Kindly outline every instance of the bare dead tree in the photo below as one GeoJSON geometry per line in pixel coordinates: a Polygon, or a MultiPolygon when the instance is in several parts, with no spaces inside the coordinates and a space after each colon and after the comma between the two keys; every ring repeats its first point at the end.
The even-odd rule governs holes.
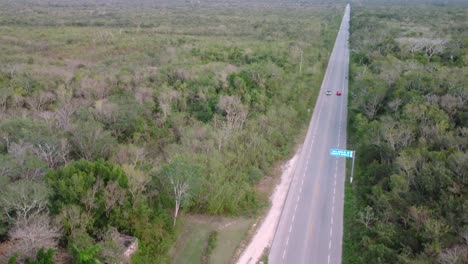
{"type": "Polygon", "coordinates": [[[400,122],[389,119],[384,119],[382,125],[381,133],[384,139],[394,151],[409,146],[413,142],[415,138],[413,130],[407,125],[400,122]]]}
{"type": "Polygon", "coordinates": [[[449,43],[448,40],[439,38],[400,38],[398,40],[407,51],[411,53],[417,53],[423,51],[427,55],[429,60],[435,55],[443,52],[447,48],[449,43]]]}
{"type": "Polygon", "coordinates": [[[10,64],[3,67],[2,66],[2,70],[10,75],[10,76],[14,76],[18,74],[19,73],[24,72],[24,70],[22,66],[14,64],[10,64]]]}
{"type": "Polygon", "coordinates": [[[27,219],[32,218],[45,211],[47,211],[48,198],[49,192],[45,184],[26,180],[21,180],[7,185],[0,195],[0,207],[4,212],[7,217],[11,220],[18,219],[27,219]]]}
{"type": "Polygon", "coordinates": [[[417,161],[413,159],[409,156],[404,153],[402,153],[398,158],[397,156],[397,161],[396,161],[399,166],[400,170],[406,174],[407,178],[410,178],[414,172],[415,170],[417,161]]]}
{"type": "Polygon", "coordinates": [[[96,85],[94,86],[92,90],[92,94],[98,99],[104,99],[108,97],[111,92],[112,88],[112,86],[108,85],[105,81],[99,80],[101,81],[97,81],[96,85]]]}
{"type": "Polygon", "coordinates": [[[64,228],[64,232],[68,232],[73,234],[74,230],[85,230],[88,225],[91,221],[92,218],[90,213],[82,210],[79,206],[75,205],[71,205],[63,208],[58,218],[59,222],[61,223],[64,228]]]}
{"type": "Polygon", "coordinates": [[[180,98],[180,94],[178,91],[172,90],[170,91],[161,93],[158,97],[158,99],[159,105],[163,113],[163,115],[164,121],[170,113],[171,107],[174,101],[176,101],[180,98]]]}
{"type": "Polygon", "coordinates": [[[426,224],[430,219],[430,212],[424,208],[422,207],[420,207],[410,206],[408,210],[408,217],[413,221],[416,226],[417,229],[419,229],[425,226],[426,224]]]}
{"type": "Polygon", "coordinates": [[[75,126],[71,131],[72,136],[70,139],[74,147],[76,152],[83,158],[87,160],[91,160],[95,159],[99,157],[107,157],[114,146],[112,139],[109,132],[105,131],[101,126],[95,124],[93,125],[86,123],[84,123],[79,126],[75,126]]]}
{"type": "Polygon", "coordinates": [[[33,218],[25,219],[21,218],[16,220],[8,234],[13,246],[11,254],[18,253],[22,257],[28,257],[32,258],[35,257],[37,251],[42,248],[48,249],[49,248],[56,248],[58,244],[58,240],[61,236],[60,229],[52,224],[47,214],[40,214],[33,218]]]}
{"type": "Polygon", "coordinates": [[[241,130],[245,121],[247,117],[247,111],[245,107],[242,103],[239,97],[235,96],[221,96],[219,100],[218,107],[225,112],[226,122],[226,129],[229,131],[241,130]]]}
{"type": "MultiPolygon", "coordinates": [[[[266,84],[267,79],[266,76],[263,75],[257,72],[250,74],[252,75],[252,79],[258,87],[264,88],[266,84]]],[[[301,56],[300,69],[299,68],[301,74],[302,71],[302,54],[301,56]]]]}
{"type": "Polygon", "coordinates": [[[172,72],[171,77],[176,80],[178,80],[182,82],[193,80],[196,78],[195,74],[192,70],[186,69],[176,69],[176,70],[172,72]]]}
{"type": "Polygon", "coordinates": [[[142,104],[142,105],[148,102],[154,101],[153,100],[153,90],[150,88],[141,87],[141,88],[136,89],[135,94],[135,99],[136,99],[138,103],[142,104]]]}
{"type": "Polygon", "coordinates": [[[52,103],[56,100],[56,96],[54,93],[50,92],[39,92],[39,93],[26,98],[26,103],[31,110],[36,111],[41,111],[45,109],[48,105],[52,103]]]}
{"type": "Polygon", "coordinates": [[[44,111],[40,112],[34,112],[32,115],[37,118],[42,120],[50,127],[52,127],[54,124],[55,119],[54,117],[54,113],[51,111],[44,111]]]}
{"type": "Polygon", "coordinates": [[[30,143],[26,143],[20,140],[19,142],[11,142],[5,137],[7,148],[8,154],[13,158],[11,162],[5,171],[11,172],[16,171],[19,169],[21,174],[14,176],[16,180],[22,179],[29,180],[37,180],[43,177],[46,173],[45,169],[38,166],[31,167],[26,165],[27,161],[31,159],[30,155],[34,155],[34,146],[30,143]]]}
{"type": "Polygon", "coordinates": [[[362,224],[367,228],[371,228],[370,227],[377,219],[374,214],[373,209],[369,206],[367,206],[364,210],[358,213],[358,217],[357,221],[362,224]]]}
{"type": "Polygon", "coordinates": [[[465,244],[466,245],[468,246],[468,231],[463,231],[460,235],[461,238],[465,244]]]}
{"type": "Polygon", "coordinates": [[[381,132],[383,136],[383,137],[387,142],[391,148],[391,149],[395,151],[397,144],[397,130],[398,130],[396,122],[395,122],[392,120],[385,120],[384,122],[383,120],[381,132]]]}
{"type": "Polygon", "coordinates": [[[113,39],[114,41],[114,36],[112,32],[107,30],[105,31],[99,31],[95,32],[95,36],[93,39],[93,43],[108,44],[112,43],[113,39]]]}
{"type": "Polygon", "coordinates": [[[54,144],[46,143],[38,143],[33,150],[34,153],[47,163],[49,167],[54,168],[55,168],[57,164],[56,163],[58,154],[58,150],[56,146],[54,144]]]}
{"type": "Polygon", "coordinates": [[[17,108],[22,108],[25,103],[25,99],[22,95],[18,94],[13,94],[11,98],[12,98],[12,107],[17,108]]]}
{"type": "Polygon", "coordinates": [[[405,50],[411,53],[416,53],[422,51],[424,47],[424,43],[421,38],[399,38],[397,41],[401,44],[405,50]]]}
{"type": "Polygon", "coordinates": [[[5,177],[7,177],[13,170],[13,166],[0,166],[0,176],[5,177]]]}
{"type": "Polygon", "coordinates": [[[95,111],[94,111],[96,119],[101,122],[108,124],[114,123],[117,121],[117,117],[116,113],[118,110],[118,106],[115,104],[110,102],[106,99],[102,99],[104,100],[100,100],[96,101],[95,106],[95,111]]]}
{"type": "Polygon", "coordinates": [[[422,124],[419,128],[420,136],[421,134],[422,139],[427,140],[432,140],[438,136],[438,130],[435,124],[422,124]]]}
{"type": "Polygon", "coordinates": [[[123,167],[122,168],[125,172],[128,178],[129,190],[128,188],[133,200],[139,194],[143,193],[146,189],[146,188],[150,181],[150,177],[146,174],[143,172],[136,169],[134,165],[125,164],[121,166],[123,167]]]}
{"type": "Polygon", "coordinates": [[[113,181],[109,181],[111,182],[108,182],[104,190],[104,196],[105,208],[106,216],[109,217],[110,212],[117,206],[122,205],[125,199],[125,190],[118,185],[119,184],[113,181]]]}
{"type": "Polygon", "coordinates": [[[132,82],[137,85],[143,83],[147,76],[147,69],[138,69],[140,70],[136,70],[132,78],[132,82]]]}
{"type": "Polygon", "coordinates": [[[218,151],[221,151],[222,147],[228,140],[230,136],[234,131],[238,131],[242,129],[244,123],[247,117],[247,111],[243,105],[239,97],[235,96],[221,96],[217,107],[225,113],[225,120],[219,120],[215,117],[214,124],[217,129],[215,136],[217,143],[218,147],[218,151]]]}
{"type": "Polygon", "coordinates": [[[215,133],[215,139],[217,143],[218,147],[218,151],[222,151],[221,150],[227,140],[229,136],[229,134],[227,128],[226,121],[224,120],[218,120],[217,116],[214,116],[214,120],[213,118],[214,123],[214,127],[217,129],[215,133]]]}
{"type": "Polygon", "coordinates": [[[299,73],[303,72],[302,71],[303,56],[303,52],[304,46],[301,42],[301,44],[297,44],[291,45],[289,49],[290,53],[290,57],[292,61],[299,61],[299,73]]]}
{"type": "Polygon", "coordinates": [[[428,56],[429,61],[434,55],[442,53],[447,47],[448,45],[448,41],[444,39],[423,39],[424,46],[424,50],[428,56]]]}
{"type": "Polygon", "coordinates": [[[383,100],[383,96],[380,96],[376,94],[373,95],[368,97],[366,101],[363,105],[363,109],[366,116],[371,120],[374,118],[378,110],[380,109],[381,105],[381,101],[383,100]]]}
{"type": "Polygon", "coordinates": [[[105,80],[99,80],[93,79],[89,77],[85,77],[81,82],[80,86],[81,90],[87,94],[91,94],[96,98],[101,100],[107,98],[110,93],[112,89],[112,86],[108,84],[105,80]]]}
{"type": "Polygon", "coordinates": [[[462,98],[448,94],[441,96],[440,99],[440,105],[448,114],[451,118],[453,118],[455,114],[460,110],[458,109],[462,109],[464,105],[462,98]]]}
{"type": "Polygon", "coordinates": [[[454,264],[463,263],[467,260],[468,250],[468,246],[464,245],[456,245],[452,247],[444,250],[439,256],[439,263],[444,264],[454,264]]]}
{"type": "MultiPolygon", "coordinates": [[[[468,175],[468,153],[459,151],[460,152],[456,152],[449,156],[448,163],[449,167],[461,181],[462,182],[466,182],[466,179],[468,175]]],[[[468,236],[468,231],[467,234],[468,236]]]]}
{"type": "Polygon", "coordinates": [[[414,185],[415,183],[415,175],[419,174],[423,165],[428,160],[419,153],[415,153],[411,154],[405,152],[401,152],[399,156],[398,156],[396,160],[396,164],[398,165],[400,172],[404,174],[408,179],[410,183],[414,185]]]}
{"type": "Polygon", "coordinates": [[[62,165],[67,163],[70,150],[70,146],[68,143],[67,139],[63,138],[58,142],[51,143],[43,142],[35,144],[33,151],[37,156],[47,163],[49,168],[56,168],[62,165]]]}
{"type": "Polygon", "coordinates": [[[17,142],[10,142],[8,138],[6,136],[5,138],[7,149],[8,154],[9,154],[16,159],[19,159],[32,152],[34,147],[31,143],[23,142],[25,141],[20,140],[17,142]]]}
{"type": "Polygon", "coordinates": [[[56,123],[58,127],[65,131],[69,131],[73,128],[70,122],[72,117],[76,112],[79,108],[79,105],[70,100],[68,100],[65,102],[55,111],[54,116],[56,123]]]}
{"type": "Polygon", "coordinates": [[[394,112],[397,112],[400,107],[401,106],[403,102],[401,98],[398,98],[388,103],[389,108],[394,112]]]}
{"type": "Polygon", "coordinates": [[[83,81],[80,86],[75,88],[73,91],[73,96],[77,98],[80,98],[84,100],[88,100],[92,98],[92,95],[90,89],[86,88],[84,84],[83,85],[83,81]]]}
{"type": "Polygon", "coordinates": [[[135,165],[137,164],[144,159],[147,154],[147,152],[144,147],[141,147],[131,144],[123,146],[120,146],[118,151],[117,152],[113,157],[115,162],[120,165],[127,164],[135,165]]]}
{"type": "Polygon", "coordinates": [[[468,137],[468,127],[459,127],[457,130],[457,134],[461,137],[468,137]]]}
{"type": "Polygon", "coordinates": [[[147,152],[144,147],[137,147],[134,149],[133,156],[132,164],[137,165],[141,160],[142,162],[147,154],[147,152]]]}
{"type": "Polygon", "coordinates": [[[173,189],[173,192],[175,200],[174,220],[173,225],[175,226],[178,213],[180,209],[181,204],[184,198],[188,195],[189,187],[189,183],[186,181],[177,177],[170,177],[170,179],[169,179],[173,189]]]}
{"type": "Polygon", "coordinates": [[[384,70],[380,75],[381,79],[382,79],[386,82],[388,87],[389,87],[393,84],[394,84],[396,80],[400,77],[400,72],[390,69],[386,69],[388,70],[384,70]]]}
{"type": "Polygon", "coordinates": [[[434,94],[427,94],[425,97],[427,102],[432,105],[437,105],[439,103],[440,99],[440,97],[434,94]]]}
{"type": "Polygon", "coordinates": [[[416,53],[422,51],[424,47],[422,42],[418,41],[411,41],[409,44],[409,51],[412,53],[416,53]]]}
{"type": "Polygon", "coordinates": [[[404,125],[400,125],[397,136],[398,140],[398,145],[403,148],[405,148],[407,147],[414,141],[415,137],[413,130],[408,126],[404,125]]]}
{"type": "Polygon", "coordinates": [[[464,106],[468,101],[468,91],[467,89],[459,88],[461,89],[456,89],[450,92],[450,94],[459,98],[464,106]]]}
{"type": "Polygon", "coordinates": [[[14,92],[10,87],[2,87],[0,90],[0,111],[5,112],[6,112],[7,108],[7,104],[9,99],[13,96],[14,92]]]}
{"type": "Polygon", "coordinates": [[[103,181],[102,180],[98,178],[93,185],[93,187],[87,191],[86,195],[83,196],[81,200],[85,207],[85,211],[89,214],[91,214],[91,210],[96,208],[97,207],[96,200],[96,195],[99,191],[100,190],[102,185],[103,185],[103,181]]]}
{"type": "Polygon", "coordinates": [[[169,102],[165,100],[160,97],[159,100],[159,105],[163,113],[163,118],[165,121],[170,112],[170,108],[171,106],[169,102]]]}

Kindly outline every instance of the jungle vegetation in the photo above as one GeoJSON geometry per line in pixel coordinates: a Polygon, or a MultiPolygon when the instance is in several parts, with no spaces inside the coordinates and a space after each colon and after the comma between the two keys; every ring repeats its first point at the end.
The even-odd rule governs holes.
{"type": "Polygon", "coordinates": [[[349,148],[357,150],[357,174],[352,185],[347,185],[345,206],[344,251],[343,263],[466,263],[468,254],[468,86],[468,52],[467,9],[454,6],[395,6],[382,8],[377,6],[361,6],[353,8],[351,22],[351,51],[348,138],[349,148]]]}
{"type": "Polygon", "coordinates": [[[274,163],[288,157],[307,123],[340,22],[343,6],[295,4],[278,6],[218,5],[214,7],[187,3],[173,6],[153,1],[73,1],[1,1],[0,8],[0,262],[28,260],[48,264],[53,255],[56,263],[115,263],[122,254],[122,245],[117,242],[121,233],[139,238],[139,249],[132,259],[134,263],[169,263],[168,252],[176,237],[177,218],[182,212],[218,215],[255,215],[268,200],[257,192],[255,185],[270,172],[274,163]]]}

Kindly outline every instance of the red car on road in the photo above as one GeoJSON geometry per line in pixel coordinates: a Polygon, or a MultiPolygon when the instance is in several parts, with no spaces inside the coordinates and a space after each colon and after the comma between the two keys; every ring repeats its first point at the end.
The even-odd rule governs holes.
{"type": "Polygon", "coordinates": [[[337,96],[341,96],[341,91],[337,91],[336,94],[337,96]]]}

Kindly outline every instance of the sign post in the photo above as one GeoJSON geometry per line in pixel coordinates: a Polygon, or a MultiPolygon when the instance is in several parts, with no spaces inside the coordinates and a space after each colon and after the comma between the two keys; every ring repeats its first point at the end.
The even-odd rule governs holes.
{"type": "Polygon", "coordinates": [[[347,158],[352,158],[352,170],[350,179],[350,183],[352,183],[353,179],[354,170],[355,156],[355,151],[351,150],[334,149],[330,149],[330,156],[342,157],[347,158]]]}
{"type": "Polygon", "coordinates": [[[352,183],[353,179],[354,168],[355,158],[355,151],[353,151],[352,166],[352,170],[350,179],[350,183],[352,183]]]}

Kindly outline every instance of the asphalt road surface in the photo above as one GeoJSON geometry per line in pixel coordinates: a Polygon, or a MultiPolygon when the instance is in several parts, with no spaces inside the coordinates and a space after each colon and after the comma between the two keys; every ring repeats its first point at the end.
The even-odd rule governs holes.
{"type": "Polygon", "coordinates": [[[280,263],[292,264],[309,263],[314,264],[341,263],[343,223],[343,207],[345,172],[345,158],[330,157],[329,152],[331,148],[346,149],[347,102],[348,90],[347,80],[349,60],[349,49],[348,45],[350,10],[349,4],[347,5],[336,41],[327,68],[316,105],[309,126],[305,142],[296,167],[294,177],[292,181],[270,251],[269,262],[273,264],[280,263]],[[342,96],[336,95],[336,91],[342,91],[342,96]],[[332,95],[326,95],[327,90],[332,91],[332,95]]]}

